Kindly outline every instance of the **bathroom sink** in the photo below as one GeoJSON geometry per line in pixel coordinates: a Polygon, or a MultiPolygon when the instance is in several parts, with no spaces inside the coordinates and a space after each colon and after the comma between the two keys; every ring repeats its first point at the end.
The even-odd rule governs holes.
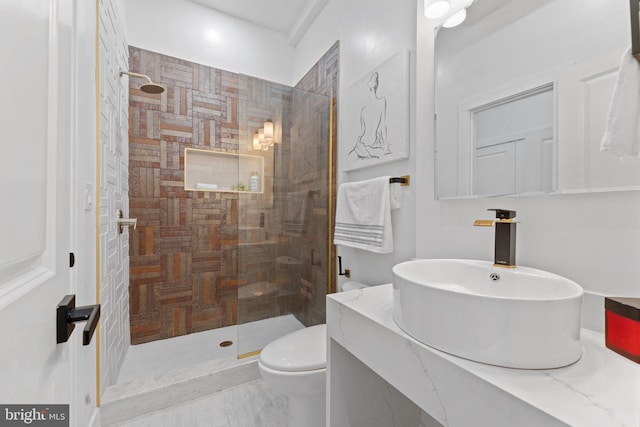
{"type": "Polygon", "coordinates": [[[497,267],[487,261],[452,259],[427,259],[404,262],[393,267],[393,318],[400,328],[418,341],[447,353],[478,362],[505,367],[527,369],[547,369],[565,366],[575,362],[581,357],[580,330],[581,303],[583,291],[578,284],[565,278],[545,271],[524,267],[507,268],[497,267]]]}

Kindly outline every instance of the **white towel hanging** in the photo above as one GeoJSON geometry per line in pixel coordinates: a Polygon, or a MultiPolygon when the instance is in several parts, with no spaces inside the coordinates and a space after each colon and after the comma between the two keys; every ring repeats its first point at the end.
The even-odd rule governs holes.
{"type": "Polygon", "coordinates": [[[346,183],[339,186],[337,198],[335,231],[334,236],[334,244],[347,246],[370,251],[376,253],[393,253],[393,236],[391,222],[391,210],[389,180],[390,176],[386,176],[363,181],[346,183]]]}
{"type": "Polygon", "coordinates": [[[605,132],[601,142],[601,151],[606,152],[622,157],[640,157],[640,64],[631,53],[631,47],[624,54],[622,58],[612,97],[608,114],[606,119],[605,132]]]}

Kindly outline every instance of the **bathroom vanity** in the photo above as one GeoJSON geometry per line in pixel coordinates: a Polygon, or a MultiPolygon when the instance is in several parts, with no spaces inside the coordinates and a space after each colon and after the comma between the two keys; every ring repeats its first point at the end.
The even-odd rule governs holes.
{"type": "Polygon", "coordinates": [[[583,349],[582,358],[574,364],[563,368],[544,370],[523,370],[495,367],[452,356],[429,347],[410,337],[397,326],[392,317],[392,284],[329,295],[327,300],[328,366],[328,385],[327,418],[331,426],[359,426],[380,427],[399,426],[434,427],[442,425],[455,427],[482,426],[500,427],[525,426],[625,426],[636,427],[640,425],[640,366],[605,348],[603,335],[584,329],[580,332],[583,349]]]}

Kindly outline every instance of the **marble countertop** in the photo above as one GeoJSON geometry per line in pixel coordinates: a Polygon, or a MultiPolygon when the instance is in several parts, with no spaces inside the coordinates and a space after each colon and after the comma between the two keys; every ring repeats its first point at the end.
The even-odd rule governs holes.
{"type": "Polygon", "coordinates": [[[580,332],[584,353],[579,361],[567,367],[547,370],[523,370],[503,368],[481,364],[446,354],[420,343],[402,331],[392,319],[392,288],[390,284],[330,295],[327,300],[328,333],[331,338],[350,352],[445,426],[469,425],[487,412],[495,411],[485,419],[505,419],[500,425],[518,421],[518,425],[535,425],[534,419],[553,421],[549,425],[592,426],[640,426],[640,366],[604,347],[604,335],[584,329],[580,332]],[[518,417],[525,413],[534,414],[528,423],[518,417]],[[459,414],[460,401],[464,401],[464,415],[459,414]]]}

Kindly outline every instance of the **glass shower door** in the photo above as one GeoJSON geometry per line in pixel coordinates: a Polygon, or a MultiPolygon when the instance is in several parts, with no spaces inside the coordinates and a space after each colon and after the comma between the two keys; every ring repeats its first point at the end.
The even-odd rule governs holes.
{"type": "Polygon", "coordinates": [[[280,336],[298,329],[325,321],[325,296],[327,292],[329,238],[328,234],[329,154],[330,98],[247,76],[242,76],[240,86],[241,97],[244,101],[239,105],[240,137],[238,208],[238,298],[237,302],[238,324],[238,357],[244,357],[256,354],[269,342],[280,336]]]}

